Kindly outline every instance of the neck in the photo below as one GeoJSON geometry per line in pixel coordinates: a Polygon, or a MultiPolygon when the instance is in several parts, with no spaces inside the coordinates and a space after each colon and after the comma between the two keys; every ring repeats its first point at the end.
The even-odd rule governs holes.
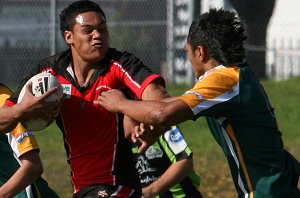
{"type": "Polygon", "coordinates": [[[85,62],[86,61],[73,60],[72,65],[73,70],[75,77],[75,79],[80,86],[82,87],[86,85],[89,81],[93,74],[95,70],[95,66],[93,66],[89,63],[85,62]]]}
{"type": "Polygon", "coordinates": [[[205,72],[211,70],[211,69],[220,65],[220,63],[213,59],[209,59],[211,60],[208,60],[204,66],[205,67],[203,67],[205,72]]]}

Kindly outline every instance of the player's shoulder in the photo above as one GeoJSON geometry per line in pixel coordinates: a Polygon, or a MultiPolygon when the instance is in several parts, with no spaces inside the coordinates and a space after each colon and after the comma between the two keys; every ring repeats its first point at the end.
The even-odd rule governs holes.
{"type": "Polygon", "coordinates": [[[128,51],[120,51],[114,48],[110,48],[107,54],[106,58],[110,60],[110,62],[118,63],[121,66],[126,68],[128,66],[133,67],[131,66],[138,65],[143,65],[142,61],[135,55],[132,53],[128,51]]]}
{"type": "Polygon", "coordinates": [[[66,50],[61,52],[60,52],[54,55],[45,57],[39,61],[38,66],[40,70],[49,67],[53,68],[56,70],[66,69],[70,63],[72,58],[71,50],[69,49],[66,50]]]}
{"type": "Polygon", "coordinates": [[[216,77],[220,76],[225,77],[233,77],[235,78],[239,76],[239,74],[240,68],[237,66],[224,66],[222,65],[215,67],[204,74],[204,77],[216,77]]]}
{"type": "Polygon", "coordinates": [[[12,92],[5,84],[1,83],[0,84],[0,94],[11,94],[12,92]]]}
{"type": "Polygon", "coordinates": [[[202,76],[198,79],[200,80],[196,83],[196,86],[214,86],[223,85],[225,84],[229,86],[233,86],[237,84],[239,82],[240,78],[240,68],[236,66],[225,66],[227,67],[220,65],[222,66],[218,66],[208,71],[202,76]]]}

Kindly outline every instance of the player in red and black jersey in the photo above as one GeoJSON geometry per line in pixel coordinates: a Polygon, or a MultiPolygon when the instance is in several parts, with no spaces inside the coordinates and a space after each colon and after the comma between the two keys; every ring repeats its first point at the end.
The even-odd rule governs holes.
{"type": "MultiPolygon", "coordinates": [[[[112,113],[93,103],[101,92],[113,89],[126,89],[133,93],[135,97],[142,100],[166,97],[167,93],[164,88],[164,81],[159,75],[155,74],[136,57],[128,52],[121,52],[109,47],[109,37],[105,15],[101,8],[93,2],[84,0],[74,2],[64,9],[60,14],[61,31],[65,40],[69,46],[68,50],[42,60],[23,81],[20,87],[33,75],[43,72],[49,72],[56,76],[62,85],[65,96],[61,106],[61,111],[56,121],[63,134],[68,161],[70,165],[72,173],[71,177],[74,188],[74,197],[104,197],[108,196],[117,197],[139,197],[141,193],[139,179],[132,160],[131,144],[125,137],[123,129],[123,123],[118,114],[112,113]]],[[[9,105],[16,103],[20,89],[5,103],[9,105]]],[[[126,123],[127,129],[131,123],[126,123]]]]}

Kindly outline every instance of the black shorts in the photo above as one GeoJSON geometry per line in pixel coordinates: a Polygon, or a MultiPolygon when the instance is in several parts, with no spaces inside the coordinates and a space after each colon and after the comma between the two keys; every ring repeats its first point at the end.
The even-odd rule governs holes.
{"type": "Polygon", "coordinates": [[[92,185],[86,186],[80,189],[80,190],[78,193],[74,194],[73,198],[100,198],[105,197],[118,198],[124,197],[133,198],[140,198],[141,196],[141,189],[133,189],[128,187],[120,186],[102,185],[94,184],[96,185],[92,185]]]}

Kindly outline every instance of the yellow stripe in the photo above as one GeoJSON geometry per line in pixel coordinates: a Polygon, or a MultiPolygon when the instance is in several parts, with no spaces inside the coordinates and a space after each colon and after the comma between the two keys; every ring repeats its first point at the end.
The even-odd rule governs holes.
{"type": "Polygon", "coordinates": [[[241,162],[241,166],[245,176],[247,184],[247,186],[250,192],[249,191],[250,198],[252,198],[254,197],[253,192],[252,186],[250,180],[248,172],[244,161],[243,156],[241,152],[241,150],[234,134],[232,129],[231,125],[228,125],[227,129],[225,130],[227,131],[229,136],[232,140],[235,145],[236,148],[238,153],[240,164],[241,162]]]}
{"type": "Polygon", "coordinates": [[[33,183],[33,185],[35,188],[35,190],[37,194],[37,198],[42,198],[42,196],[39,191],[36,185],[36,184],[33,183]]]}

